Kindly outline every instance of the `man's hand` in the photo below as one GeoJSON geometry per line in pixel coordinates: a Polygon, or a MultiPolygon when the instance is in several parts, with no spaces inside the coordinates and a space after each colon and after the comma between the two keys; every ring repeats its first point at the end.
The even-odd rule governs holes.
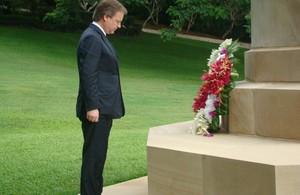
{"type": "Polygon", "coordinates": [[[98,122],[99,120],[99,110],[97,109],[93,109],[95,110],[91,110],[87,112],[87,120],[89,120],[91,122],[98,122]]]}

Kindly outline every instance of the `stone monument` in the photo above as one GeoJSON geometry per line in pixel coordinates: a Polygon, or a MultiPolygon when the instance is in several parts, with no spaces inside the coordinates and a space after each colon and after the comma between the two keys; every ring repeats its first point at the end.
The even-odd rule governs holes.
{"type": "Polygon", "coordinates": [[[229,134],[218,134],[213,137],[196,136],[187,133],[192,121],[150,128],[147,145],[148,169],[148,195],[241,195],[255,195],[259,194],[268,195],[296,195],[300,194],[300,90],[300,21],[300,0],[251,0],[252,39],[251,50],[245,53],[245,81],[238,82],[236,88],[232,89],[229,112],[229,134]]]}
{"type": "Polygon", "coordinates": [[[232,94],[232,98],[230,104],[230,132],[281,138],[300,140],[300,74],[300,25],[299,21],[300,17],[300,0],[287,1],[285,0],[252,0],[251,12],[251,35],[252,41],[251,45],[252,49],[245,54],[245,73],[246,80],[238,84],[232,94]]]}

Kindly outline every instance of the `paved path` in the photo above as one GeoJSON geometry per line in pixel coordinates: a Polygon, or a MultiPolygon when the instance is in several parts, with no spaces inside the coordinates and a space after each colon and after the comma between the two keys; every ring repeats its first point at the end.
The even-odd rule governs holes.
{"type": "MultiPolygon", "coordinates": [[[[203,41],[215,43],[221,43],[225,40],[211,38],[205,37],[195,36],[191,35],[177,34],[178,37],[190,39],[203,41]]],[[[157,30],[155,30],[147,29],[143,28],[142,31],[144,32],[156,34],[160,34],[161,33],[157,30]]],[[[251,48],[251,44],[247,43],[244,43],[240,42],[242,48],[250,49],[251,48]]]]}

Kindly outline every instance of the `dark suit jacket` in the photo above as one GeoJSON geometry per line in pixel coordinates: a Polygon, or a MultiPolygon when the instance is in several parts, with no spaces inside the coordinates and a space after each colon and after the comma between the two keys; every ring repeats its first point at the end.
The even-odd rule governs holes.
{"type": "Polygon", "coordinates": [[[79,76],[79,88],[76,109],[77,116],[81,120],[85,119],[87,111],[95,109],[100,109],[100,116],[103,115],[115,118],[119,118],[124,116],[125,112],[121,89],[120,83],[118,59],[116,52],[105,35],[98,27],[91,23],[88,28],[83,32],[78,45],[77,56],[77,60],[79,76]]]}

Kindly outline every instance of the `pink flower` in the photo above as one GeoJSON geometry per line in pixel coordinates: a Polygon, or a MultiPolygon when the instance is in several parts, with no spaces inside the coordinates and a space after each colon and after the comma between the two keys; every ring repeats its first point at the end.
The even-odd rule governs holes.
{"type": "Polygon", "coordinates": [[[226,48],[222,48],[220,52],[221,56],[223,54],[228,55],[228,50],[226,48]]]}
{"type": "Polygon", "coordinates": [[[211,133],[204,133],[203,136],[208,137],[213,137],[215,135],[211,133]]]}

